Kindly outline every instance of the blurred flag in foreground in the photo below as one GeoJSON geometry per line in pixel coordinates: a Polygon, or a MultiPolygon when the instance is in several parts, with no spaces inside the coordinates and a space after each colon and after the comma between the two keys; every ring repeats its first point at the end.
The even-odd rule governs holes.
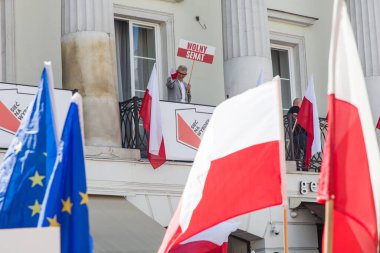
{"type": "Polygon", "coordinates": [[[210,228],[200,233],[195,235],[183,242],[178,245],[169,252],[172,253],[182,253],[186,252],[209,253],[228,253],[228,238],[230,234],[238,229],[238,222],[230,221],[226,221],[210,228]]]}
{"type": "Polygon", "coordinates": [[[299,112],[297,116],[297,122],[307,133],[306,148],[305,167],[309,168],[310,160],[315,153],[321,152],[321,139],[319,119],[317,107],[317,103],[315,93],[313,76],[311,76],[309,80],[308,86],[300,108],[299,112]]]}
{"type": "Polygon", "coordinates": [[[376,127],[376,128],[380,130],[380,117],[379,117],[376,127]]]}
{"type": "Polygon", "coordinates": [[[143,127],[148,133],[147,152],[148,158],[154,170],[166,162],[166,157],[162,126],[160,107],[159,101],[158,78],[156,64],[154,64],[152,71],[144,97],[142,103],[140,110],[140,114],[143,121],[143,127]]]}
{"type": "Polygon", "coordinates": [[[73,98],[69,108],[62,135],[59,147],[57,161],[46,191],[46,193],[42,207],[38,226],[60,226],[61,236],[61,253],[85,253],[90,252],[89,217],[88,214],[88,197],[86,184],[85,167],[83,144],[82,120],[80,112],[82,111],[82,103],[80,95],[76,93],[73,98]]]}
{"type": "Polygon", "coordinates": [[[53,88],[51,67],[50,63],[45,63],[45,67],[43,71],[36,96],[29,108],[10,146],[0,167],[0,228],[10,228],[33,227],[37,226],[40,211],[48,180],[55,163],[57,151],[57,146],[55,122],[53,106],[54,101],[52,92],[53,88]]]}
{"type": "Polygon", "coordinates": [[[247,91],[242,94],[229,99],[216,107],[205,133],[199,148],[179,205],[170,223],[159,252],[168,252],[191,237],[215,225],[239,215],[283,203],[282,186],[282,167],[283,161],[282,150],[284,146],[282,141],[283,131],[280,84],[280,80],[277,76],[273,81],[247,91]]]}
{"type": "Polygon", "coordinates": [[[378,252],[379,203],[380,199],[380,158],[370,108],[366,86],[352,30],[347,13],[347,8],[344,0],[335,1],[329,63],[328,112],[328,128],[324,151],[318,191],[318,199],[321,203],[333,201],[333,226],[332,237],[325,237],[324,241],[332,242],[332,253],[352,252],[373,253],[378,252]]]}

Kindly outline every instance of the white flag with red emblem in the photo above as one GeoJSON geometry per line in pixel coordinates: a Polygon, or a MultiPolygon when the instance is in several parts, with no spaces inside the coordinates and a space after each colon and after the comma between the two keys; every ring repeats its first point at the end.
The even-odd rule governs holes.
{"type": "MultiPolygon", "coordinates": [[[[345,0],[335,0],[329,64],[328,111],[328,130],[324,150],[318,194],[319,202],[323,203],[328,200],[333,201],[334,205],[333,213],[332,252],[337,253],[349,252],[368,253],[378,253],[379,232],[380,170],[380,158],[369,102],[366,86],[358,53],[348,15],[345,0]]],[[[331,241],[331,237],[324,239],[331,241]]]]}
{"type": "Polygon", "coordinates": [[[179,205],[174,216],[171,221],[159,252],[168,252],[193,236],[215,225],[242,214],[283,203],[282,182],[283,149],[284,145],[282,140],[283,136],[282,105],[281,98],[280,81],[277,76],[273,81],[266,83],[227,100],[215,108],[214,112],[204,135],[191,170],[179,205]]]}
{"type": "Polygon", "coordinates": [[[305,167],[309,167],[311,157],[318,152],[321,152],[321,148],[320,127],[317,107],[317,103],[314,88],[314,81],[312,75],[309,80],[308,86],[300,108],[300,110],[297,116],[297,123],[307,132],[306,149],[305,163],[305,167]]]}
{"type": "MultiPolygon", "coordinates": [[[[156,64],[154,64],[153,68],[144,97],[142,103],[140,110],[140,115],[143,121],[143,127],[148,133],[147,152],[148,158],[154,170],[166,162],[166,157],[162,126],[160,107],[159,101],[158,78],[156,64]]],[[[138,129],[134,130],[138,132],[138,129]]]]}

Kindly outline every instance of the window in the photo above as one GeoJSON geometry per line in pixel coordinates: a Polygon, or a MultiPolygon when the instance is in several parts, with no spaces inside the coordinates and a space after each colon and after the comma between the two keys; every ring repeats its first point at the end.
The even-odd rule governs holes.
{"type": "Polygon", "coordinates": [[[144,95],[153,66],[157,61],[157,46],[159,25],[131,20],[115,20],[115,32],[118,81],[119,87],[119,101],[124,101],[134,96],[142,98],[144,95]]]}
{"type": "Polygon", "coordinates": [[[296,89],[293,76],[292,77],[293,72],[292,55],[292,48],[290,47],[275,45],[272,44],[271,51],[272,64],[273,74],[275,76],[279,75],[281,80],[282,105],[284,110],[288,110],[292,106],[292,102],[295,97],[296,99],[296,89]]]}

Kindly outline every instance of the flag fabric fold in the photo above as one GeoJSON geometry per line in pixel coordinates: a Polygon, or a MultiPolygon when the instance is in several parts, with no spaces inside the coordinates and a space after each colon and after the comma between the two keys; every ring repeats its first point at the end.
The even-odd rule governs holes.
{"type": "Polygon", "coordinates": [[[166,162],[166,156],[164,140],[163,136],[161,116],[159,100],[158,79],[156,64],[154,64],[152,71],[144,97],[142,103],[140,110],[140,115],[143,121],[143,125],[144,129],[148,132],[147,151],[148,159],[154,169],[159,167],[166,162]]]}
{"type": "Polygon", "coordinates": [[[89,228],[88,201],[88,196],[86,184],[83,135],[82,120],[80,113],[82,105],[80,94],[76,93],[73,97],[66,119],[59,147],[56,163],[46,191],[39,221],[38,226],[59,226],[61,233],[61,253],[87,253],[91,251],[89,228]]]}
{"type": "MultiPolygon", "coordinates": [[[[328,200],[334,200],[332,242],[334,253],[353,252],[373,253],[378,252],[379,233],[378,234],[379,220],[380,180],[380,157],[373,124],[366,86],[352,30],[347,13],[347,8],[344,0],[335,1],[329,64],[328,109],[328,128],[324,151],[318,190],[318,200],[321,204],[328,200]]],[[[331,238],[324,238],[325,241],[331,238]]]]}
{"type": "Polygon", "coordinates": [[[282,185],[282,166],[283,132],[280,84],[279,78],[277,77],[272,81],[225,101],[215,109],[201,143],[191,170],[180,202],[168,228],[159,252],[168,252],[185,240],[213,226],[236,216],[271,206],[283,204],[282,185]]]}
{"type": "Polygon", "coordinates": [[[376,127],[376,128],[380,130],[380,117],[379,117],[376,127]]]}
{"type": "Polygon", "coordinates": [[[200,233],[195,235],[183,242],[178,245],[169,252],[172,253],[182,253],[186,252],[209,253],[227,253],[228,249],[228,238],[230,234],[238,229],[238,222],[232,221],[226,221],[210,228],[200,233]]]}
{"type": "Polygon", "coordinates": [[[9,228],[36,227],[47,184],[49,178],[56,159],[57,147],[55,120],[53,105],[54,101],[52,92],[53,88],[51,67],[50,63],[45,63],[45,67],[42,73],[37,93],[28,110],[0,166],[0,228],[9,228]]]}
{"type": "Polygon", "coordinates": [[[305,163],[305,167],[308,168],[310,164],[310,160],[315,153],[321,152],[321,140],[319,120],[317,107],[317,103],[315,93],[313,76],[310,76],[309,83],[298,114],[297,117],[297,122],[307,133],[306,148],[305,163]]]}
{"type": "Polygon", "coordinates": [[[263,70],[261,70],[258,78],[256,82],[256,87],[264,83],[264,74],[263,70]]]}

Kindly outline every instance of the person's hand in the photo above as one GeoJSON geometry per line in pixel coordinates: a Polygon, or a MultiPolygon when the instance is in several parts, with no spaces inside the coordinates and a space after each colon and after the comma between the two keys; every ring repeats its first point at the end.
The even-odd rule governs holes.
{"type": "Polygon", "coordinates": [[[186,89],[186,90],[189,95],[191,89],[191,85],[192,84],[188,83],[186,89]]]}
{"type": "Polygon", "coordinates": [[[171,74],[171,78],[174,80],[177,79],[178,73],[178,71],[175,71],[175,72],[171,74]]]}

